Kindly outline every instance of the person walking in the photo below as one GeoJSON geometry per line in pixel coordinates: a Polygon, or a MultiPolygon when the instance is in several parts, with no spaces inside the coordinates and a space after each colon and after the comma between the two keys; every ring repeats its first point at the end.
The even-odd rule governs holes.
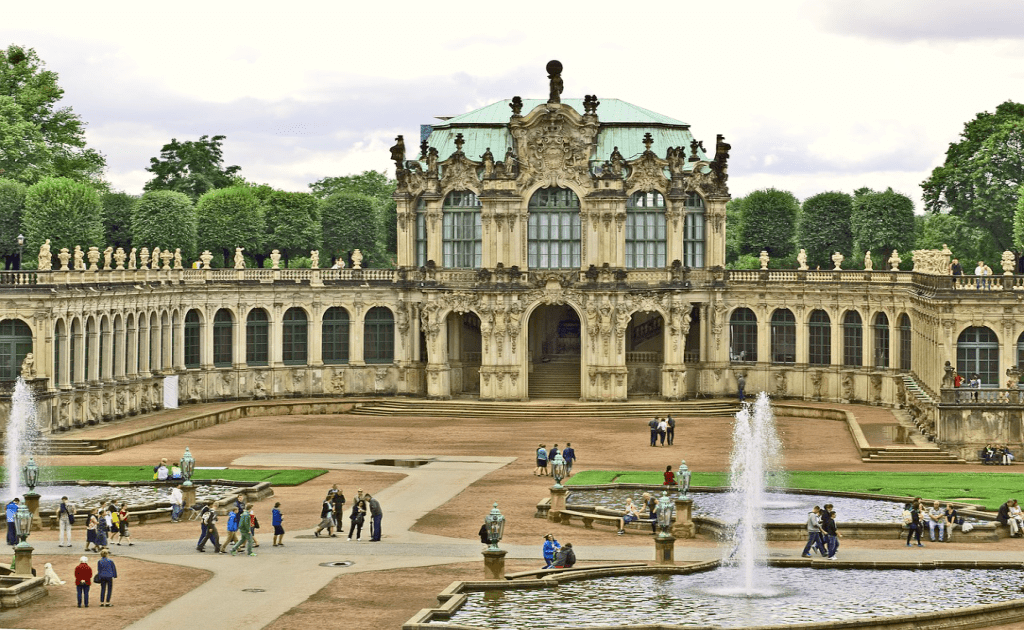
{"type": "Polygon", "coordinates": [[[170,499],[172,511],[171,514],[171,522],[178,522],[183,509],[183,495],[180,486],[175,486],[172,490],[170,499]]]}
{"type": "Polygon", "coordinates": [[[314,532],[314,537],[319,537],[321,530],[327,529],[329,537],[337,537],[333,532],[334,522],[333,509],[333,497],[329,493],[322,504],[321,515],[321,520],[314,532]]]}
{"type": "Polygon", "coordinates": [[[252,538],[254,548],[258,548],[260,545],[256,536],[260,526],[257,515],[256,516],[254,506],[251,506],[249,511],[250,513],[250,534],[252,538]]]}
{"type": "Polygon", "coordinates": [[[108,547],[108,540],[109,528],[107,519],[108,515],[105,510],[102,510],[97,517],[97,521],[94,546],[96,547],[96,551],[100,551],[108,547]]]}
{"type": "Polygon", "coordinates": [[[239,520],[238,531],[240,538],[230,552],[232,556],[236,555],[237,551],[244,543],[246,547],[246,554],[249,556],[256,556],[252,549],[253,545],[251,518],[251,514],[252,504],[247,504],[245,511],[239,515],[239,520]]]}
{"type": "Polygon", "coordinates": [[[84,606],[88,607],[89,603],[88,600],[93,572],[88,563],[88,557],[82,556],[80,559],[80,564],[74,569],[78,607],[82,607],[84,602],[84,606]]]}
{"type": "Polygon", "coordinates": [[[92,508],[89,513],[87,519],[87,540],[85,548],[86,551],[90,551],[90,547],[94,548],[98,553],[99,548],[96,544],[96,537],[98,521],[97,510],[96,508],[92,508]]]}
{"type": "Polygon", "coordinates": [[[665,447],[668,428],[667,418],[663,418],[659,421],[658,428],[658,436],[660,440],[660,445],[665,447]]]}
{"type": "Polygon", "coordinates": [[[96,575],[94,581],[101,585],[100,604],[101,607],[111,607],[110,600],[112,593],[113,580],[117,577],[116,565],[109,557],[109,551],[105,549],[100,553],[101,557],[98,562],[96,575]]]}
{"type": "Polygon", "coordinates": [[[536,463],[535,476],[543,476],[547,475],[547,454],[548,452],[544,444],[539,444],[536,453],[536,463]]]}
{"type": "Polygon", "coordinates": [[[205,547],[207,542],[213,542],[215,553],[223,553],[219,540],[219,535],[215,525],[217,518],[216,510],[210,506],[204,506],[201,512],[200,518],[203,530],[203,534],[197,544],[197,551],[201,552],[205,552],[205,547]]]}
{"type": "Polygon", "coordinates": [[[738,398],[741,405],[745,399],[745,390],[746,380],[744,374],[740,374],[736,376],[737,382],[738,398]]]}
{"type": "Polygon", "coordinates": [[[657,444],[657,435],[659,420],[656,416],[648,422],[648,424],[650,431],[650,446],[654,448],[657,444]]]}
{"type": "Polygon", "coordinates": [[[226,549],[231,543],[239,540],[239,521],[241,512],[236,505],[229,514],[226,527],[228,535],[221,549],[226,549]]]}
{"type": "Polygon", "coordinates": [[[20,505],[20,499],[16,497],[11,501],[5,507],[7,527],[7,543],[11,546],[15,546],[18,544],[18,540],[15,523],[16,515],[20,505]]]}
{"type": "Polygon", "coordinates": [[[545,565],[542,569],[547,569],[553,566],[555,555],[561,546],[552,534],[545,535],[542,549],[542,553],[545,565]]]}
{"type": "Polygon", "coordinates": [[[62,496],[58,512],[59,534],[59,542],[58,547],[64,547],[65,540],[67,543],[66,547],[71,547],[71,527],[73,523],[74,515],[74,509],[72,505],[68,504],[68,496],[62,496]]]}
{"type": "Polygon", "coordinates": [[[382,512],[381,506],[379,502],[368,493],[365,496],[371,517],[371,542],[377,542],[381,541],[382,534],[381,530],[382,512]]]}
{"type": "Polygon", "coordinates": [[[283,516],[280,508],[282,503],[276,502],[272,511],[272,526],[274,527],[273,546],[284,546],[283,541],[283,537],[285,533],[283,526],[283,516]]]}
{"type": "Polygon", "coordinates": [[[353,502],[350,517],[350,527],[347,540],[351,542],[353,533],[355,533],[357,542],[361,540],[361,531],[365,520],[366,508],[365,502],[362,496],[362,492],[360,489],[357,499],[353,502]]]}
{"type": "Polygon", "coordinates": [[[335,491],[333,495],[333,511],[335,522],[335,531],[339,532],[343,531],[344,527],[343,521],[345,508],[346,499],[342,491],[335,485],[331,489],[335,491]]]}
{"type": "Polygon", "coordinates": [[[566,464],[566,475],[567,477],[571,476],[572,467],[577,458],[576,454],[570,443],[567,442],[562,454],[564,460],[566,464]]]}
{"type": "Polygon", "coordinates": [[[906,546],[911,546],[911,538],[916,536],[917,544],[918,547],[925,547],[921,542],[921,527],[919,511],[917,505],[913,503],[909,503],[905,505],[904,514],[904,521],[908,528],[908,533],[906,546]]]}
{"type": "Polygon", "coordinates": [[[822,556],[827,555],[824,547],[820,538],[821,528],[819,519],[819,515],[821,510],[820,506],[814,506],[808,514],[806,524],[806,528],[808,537],[807,542],[801,554],[802,557],[812,557],[810,552],[812,548],[816,548],[822,556]]]}
{"type": "Polygon", "coordinates": [[[666,419],[667,427],[667,441],[669,446],[672,446],[674,442],[674,430],[676,425],[675,421],[670,414],[666,419]]]}

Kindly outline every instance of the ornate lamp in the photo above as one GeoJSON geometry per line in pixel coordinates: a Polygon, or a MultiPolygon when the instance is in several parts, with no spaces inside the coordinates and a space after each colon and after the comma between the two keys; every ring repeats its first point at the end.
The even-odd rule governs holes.
{"type": "Polygon", "coordinates": [[[663,495],[658,501],[657,523],[659,528],[659,537],[669,537],[673,519],[672,515],[673,505],[673,501],[669,497],[667,491],[663,491],[663,495]]]}
{"type": "Polygon", "coordinates": [[[191,478],[194,472],[195,464],[195,460],[191,454],[190,450],[187,446],[185,452],[179,463],[182,471],[182,475],[186,479],[182,485],[191,486],[191,478]]]}
{"type": "Polygon", "coordinates": [[[23,504],[19,506],[15,518],[15,527],[16,533],[20,540],[19,547],[28,547],[26,540],[30,535],[32,524],[32,515],[27,506],[23,504]]]}
{"type": "Polygon", "coordinates": [[[30,457],[28,464],[23,467],[23,474],[25,482],[29,489],[30,493],[34,492],[34,488],[38,482],[39,469],[34,460],[34,458],[30,457]]]}
{"type": "Polygon", "coordinates": [[[561,453],[559,452],[555,454],[555,458],[552,463],[552,474],[555,480],[555,487],[561,488],[561,482],[566,476],[567,465],[561,453]]]}
{"type": "Polygon", "coordinates": [[[679,479],[676,484],[681,487],[681,497],[687,497],[691,479],[691,473],[686,464],[685,460],[681,460],[677,476],[679,479]]]}
{"type": "Polygon", "coordinates": [[[485,524],[487,529],[489,545],[488,551],[498,551],[497,543],[502,539],[505,522],[505,518],[498,509],[496,501],[490,512],[485,518],[485,524]]]}

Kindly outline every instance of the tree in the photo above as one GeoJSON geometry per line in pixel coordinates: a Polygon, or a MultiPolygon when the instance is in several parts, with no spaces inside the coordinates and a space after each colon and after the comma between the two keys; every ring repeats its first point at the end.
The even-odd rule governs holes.
{"type": "Polygon", "coordinates": [[[312,193],[273,191],[267,199],[266,216],[267,235],[265,241],[264,250],[279,249],[286,263],[294,256],[308,255],[310,250],[320,248],[322,241],[322,230],[319,201],[312,193]]]}
{"type": "Polygon", "coordinates": [[[961,217],[950,214],[927,214],[922,217],[914,217],[922,225],[914,247],[918,249],[942,249],[944,245],[950,249],[954,258],[959,258],[966,268],[967,263],[972,264],[979,260],[999,260],[1002,254],[996,247],[991,235],[981,228],[971,226],[961,217]]]}
{"type": "Polygon", "coordinates": [[[22,230],[22,219],[27,189],[25,185],[19,182],[7,179],[0,179],[0,254],[4,257],[6,270],[13,269],[19,253],[17,238],[22,230]]]}
{"type": "Polygon", "coordinates": [[[771,188],[751,192],[740,204],[741,222],[739,244],[741,253],[758,255],[761,250],[767,250],[772,257],[780,258],[792,255],[795,251],[794,242],[796,220],[800,204],[792,193],[771,188]]]}
{"type": "Polygon", "coordinates": [[[396,181],[388,178],[385,173],[369,170],[357,175],[323,178],[309,185],[314,195],[321,199],[325,199],[330,196],[339,192],[364,194],[377,199],[383,233],[382,250],[393,256],[397,254],[397,205],[393,197],[396,186],[396,181]]]}
{"type": "Polygon", "coordinates": [[[261,255],[262,240],[265,230],[264,206],[250,187],[237,186],[209,191],[203,195],[196,206],[198,217],[198,245],[200,250],[220,251],[223,255],[225,267],[230,266],[236,247],[243,247],[249,255],[261,255]]]}
{"type": "Polygon", "coordinates": [[[170,190],[184,193],[195,201],[211,190],[226,188],[235,185],[233,177],[242,168],[238,166],[223,167],[222,141],[227,137],[220,135],[211,137],[204,135],[197,141],[188,141],[180,142],[175,139],[162,147],[159,158],[150,158],[150,165],[146,170],[154,174],[154,178],[144,185],[144,190],[170,190]]]}
{"type": "Polygon", "coordinates": [[[802,204],[797,233],[797,247],[806,249],[808,266],[812,268],[819,266],[829,268],[832,253],[837,251],[848,255],[852,254],[853,238],[851,230],[851,218],[854,198],[844,192],[825,192],[807,198],[802,204]]]}
{"type": "Polygon", "coordinates": [[[103,205],[104,223],[104,239],[106,244],[115,248],[120,247],[130,250],[132,240],[131,231],[132,212],[135,205],[138,201],[138,197],[122,192],[111,192],[101,195],[101,201],[103,205]]]}
{"type": "Polygon", "coordinates": [[[868,251],[872,251],[886,261],[894,248],[907,253],[914,246],[915,226],[913,202],[908,196],[895,192],[889,187],[885,192],[865,192],[854,197],[851,225],[854,242],[854,256],[861,256],[868,251]]]}
{"type": "Polygon", "coordinates": [[[58,74],[48,70],[33,49],[11,44],[6,50],[0,50],[0,167],[3,177],[31,184],[46,176],[62,177],[102,185],[100,178],[105,167],[105,157],[97,151],[86,146],[85,135],[85,124],[70,106],[57,107],[65,92],[58,86],[58,74]]]}
{"type": "Polygon", "coordinates": [[[190,198],[185,194],[172,191],[151,191],[144,194],[134,206],[131,218],[131,240],[140,247],[159,247],[163,250],[173,250],[180,247],[184,260],[196,260],[197,221],[196,210],[190,198]]]}
{"type": "Polygon", "coordinates": [[[934,169],[930,177],[923,183],[925,208],[931,213],[947,211],[966,220],[969,225],[982,228],[991,234],[999,250],[1011,249],[1013,245],[1013,218],[1020,187],[1024,182],[1024,104],[1008,101],[999,105],[994,113],[982,112],[973,120],[965,123],[960,141],[949,145],[944,164],[934,169]]]}
{"type": "Polygon", "coordinates": [[[742,206],[744,198],[740,197],[729,201],[726,206],[726,262],[736,261],[741,254],[740,240],[740,236],[742,221],[742,206]]]}
{"type": "Polygon", "coordinates": [[[375,261],[381,259],[381,226],[378,205],[375,199],[365,194],[340,192],[332,195],[321,201],[321,213],[323,229],[323,240],[325,252],[330,256],[347,255],[355,249],[360,249],[364,256],[364,266],[368,266],[370,258],[375,261]]]}
{"type": "Polygon", "coordinates": [[[51,250],[55,253],[63,247],[72,250],[78,244],[86,251],[90,246],[103,247],[103,235],[102,204],[97,190],[88,184],[66,178],[44,178],[27,190],[22,224],[26,238],[26,251],[35,251],[48,237],[51,241],[51,250]]]}

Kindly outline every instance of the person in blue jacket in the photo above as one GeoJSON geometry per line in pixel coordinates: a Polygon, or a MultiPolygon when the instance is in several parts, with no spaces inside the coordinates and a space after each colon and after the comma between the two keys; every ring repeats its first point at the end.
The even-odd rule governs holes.
{"type": "Polygon", "coordinates": [[[552,568],[556,552],[560,549],[560,545],[553,535],[549,534],[545,536],[545,541],[543,547],[543,555],[545,562],[544,570],[551,567],[552,568]]]}
{"type": "Polygon", "coordinates": [[[281,504],[280,502],[276,502],[272,511],[272,525],[274,529],[273,546],[283,546],[283,537],[285,532],[283,528],[283,516],[280,508],[281,504]]]}
{"type": "Polygon", "coordinates": [[[116,567],[113,561],[109,558],[109,553],[105,548],[101,553],[101,558],[98,562],[96,574],[93,581],[101,584],[100,607],[111,607],[110,600],[112,593],[113,580],[117,577],[116,567]]]}

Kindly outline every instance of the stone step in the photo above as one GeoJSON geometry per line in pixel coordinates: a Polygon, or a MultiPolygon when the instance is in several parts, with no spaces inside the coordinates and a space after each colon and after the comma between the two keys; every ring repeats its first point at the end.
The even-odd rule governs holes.
{"type": "MultiPolygon", "coordinates": [[[[679,402],[657,401],[638,401],[622,403],[556,403],[543,405],[542,412],[547,418],[576,418],[580,417],[636,419],[670,414],[677,418],[688,417],[720,417],[734,415],[738,410],[738,404],[722,401],[687,401],[679,402]]],[[[524,403],[402,400],[393,399],[376,402],[364,403],[351,411],[354,415],[395,416],[405,415],[433,417],[520,417],[530,406],[524,403]]]]}

